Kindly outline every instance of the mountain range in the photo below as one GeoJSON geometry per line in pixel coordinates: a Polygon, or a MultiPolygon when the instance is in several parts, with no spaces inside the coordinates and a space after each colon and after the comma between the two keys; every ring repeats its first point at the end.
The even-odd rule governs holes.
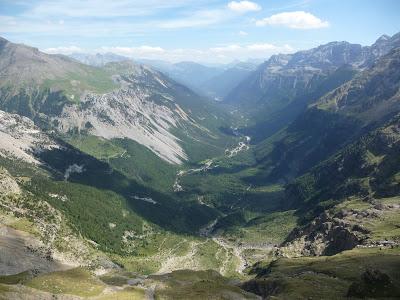
{"type": "Polygon", "coordinates": [[[381,56],[398,47],[400,42],[400,36],[397,34],[392,37],[384,35],[377,40],[373,45],[363,47],[358,44],[353,44],[346,42],[333,42],[309,50],[297,52],[293,54],[274,55],[228,94],[225,98],[225,102],[239,105],[245,111],[249,111],[254,121],[247,130],[257,136],[264,132],[258,139],[266,138],[276,132],[307,107],[311,102],[315,101],[329,91],[351,79],[356,74],[372,64],[381,56]],[[257,111],[253,112],[255,107],[257,111]]]}
{"type": "Polygon", "coordinates": [[[113,62],[119,62],[127,60],[130,60],[127,57],[109,52],[107,53],[98,53],[94,54],[82,53],[73,53],[69,56],[87,65],[101,67],[108,63],[113,62]]]}
{"type": "Polygon", "coordinates": [[[292,54],[274,55],[259,66],[251,62],[220,66],[204,66],[190,61],[174,64],[152,61],[135,62],[113,54],[64,56],[46,54],[34,48],[0,39],[0,250],[0,298],[11,299],[62,297],[68,299],[158,298],[163,299],[293,299],[400,298],[400,223],[400,33],[391,37],[383,35],[371,47],[336,41],[292,54]]]}
{"type": "MultiPolygon", "coordinates": [[[[146,59],[136,59],[137,62],[151,67],[163,73],[172,79],[192,89],[201,95],[220,101],[241,81],[254,70],[255,70],[259,63],[259,60],[250,60],[246,62],[235,61],[229,64],[225,64],[205,65],[198,63],[188,61],[188,62],[171,63],[166,61],[146,59]]],[[[112,53],[96,54],[74,53],[69,56],[85,64],[100,67],[111,62],[118,62],[132,60],[126,57],[112,53]]]]}

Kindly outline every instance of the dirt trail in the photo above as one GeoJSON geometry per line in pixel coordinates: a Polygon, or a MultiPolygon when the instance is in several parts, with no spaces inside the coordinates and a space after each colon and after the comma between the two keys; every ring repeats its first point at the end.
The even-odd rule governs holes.
{"type": "Polygon", "coordinates": [[[174,270],[181,269],[196,269],[199,267],[199,263],[196,259],[196,255],[199,249],[197,248],[201,245],[207,243],[207,240],[203,242],[199,242],[193,241],[190,244],[190,248],[188,252],[184,255],[180,256],[173,256],[172,253],[168,256],[167,260],[163,261],[161,267],[156,274],[162,274],[169,273],[174,270]]]}
{"type": "Polygon", "coordinates": [[[155,296],[156,284],[151,285],[147,290],[146,288],[145,295],[145,299],[148,300],[154,300],[155,298],[155,296]]]}
{"type": "MultiPolygon", "coordinates": [[[[244,269],[246,268],[247,264],[246,260],[242,254],[242,249],[234,245],[232,245],[226,242],[223,238],[219,237],[213,237],[212,240],[224,249],[227,253],[232,252],[233,256],[237,258],[239,262],[236,266],[236,272],[240,274],[243,274],[244,269]]],[[[221,266],[221,268],[220,273],[224,275],[226,271],[226,267],[229,262],[229,258],[224,261],[222,268],[221,266]]]]}

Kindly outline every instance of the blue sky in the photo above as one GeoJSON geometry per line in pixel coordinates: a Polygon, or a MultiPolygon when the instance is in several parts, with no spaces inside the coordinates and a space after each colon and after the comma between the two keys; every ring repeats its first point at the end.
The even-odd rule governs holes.
{"type": "Polygon", "coordinates": [[[306,49],[335,40],[344,40],[365,45],[371,44],[382,34],[392,35],[400,31],[400,0],[268,0],[264,1],[182,0],[77,0],[64,1],[44,0],[0,0],[0,35],[14,42],[23,43],[34,46],[49,53],[58,53],[69,54],[73,52],[112,52],[135,58],[163,59],[173,61],[192,60],[202,62],[229,62],[235,59],[245,60],[249,58],[267,58],[272,54],[306,49]]]}

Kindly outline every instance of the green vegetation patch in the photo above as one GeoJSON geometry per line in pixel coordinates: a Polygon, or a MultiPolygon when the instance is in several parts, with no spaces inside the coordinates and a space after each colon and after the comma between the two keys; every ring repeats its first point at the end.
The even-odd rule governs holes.
{"type": "Polygon", "coordinates": [[[99,295],[103,290],[105,286],[98,280],[92,276],[90,272],[82,268],[77,268],[65,271],[61,271],[44,274],[34,278],[30,281],[26,283],[27,286],[55,294],[70,294],[84,297],[95,296],[99,295]]]}
{"type": "MultiPolygon", "coordinates": [[[[386,239],[390,239],[400,241],[400,219],[399,215],[400,215],[398,208],[397,210],[386,211],[385,213],[373,219],[366,223],[365,227],[371,231],[371,239],[381,241],[386,239]]],[[[399,201],[400,204],[400,198],[399,201]]]]}
{"type": "Polygon", "coordinates": [[[100,280],[106,284],[109,285],[118,286],[122,286],[126,284],[128,279],[126,277],[116,274],[114,275],[106,275],[100,276],[100,280]]]}
{"type": "MultiPolygon", "coordinates": [[[[400,248],[391,249],[367,248],[358,248],[329,257],[318,257],[284,258],[275,261],[269,264],[267,268],[261,268],[256,272],[259,274],[258,278],[247,283],[243,286],[247,290],[252,291],[264,296],[274,296],[278,299],[305,299],[309,298],[318,299],[341,299],[347,296],[350,286],[359,284],[365,277],[366,272],[370,272],[383,274],[389,278],[391,298],[400,296],[400,290],[394,287],[400,286],[400,248]]],[[[379,280],[370,279],[370,284],[379,285],[379,280]]],[[[366,298],[371,295],[365,294],[366,298]]]]}
{"type": "Polygon", "coordinates": [[[64,139],[73,146],[86,153],[99,159],[104,160],[108,160],[115,157],[121,156],[125,151],[124,149],[117,146],[108,140],[99,137],[88,135],[70,135],[64,139]]]}
{"type": "Polygon", "coordinates": [[[27,281],[32,277],[32,273],[30,271],[26,271],[17,274],[11,275],[0,275],[0,284],[9,284],[7,285],[21,284],[27,281]]]}
{"type": "Polygon", "coordinates": [[[66,195],[67,201],[62,201],[56,198],[48,197],[48,200],[51,204],[65,212],[70,221],[70,226],[79,232],[84,233],[87,238],[99,244],[100,249],[104,251],[121,253],[124,247],[123,240],[124,232],[129,231],[133,232],[139,236],[142,231],[142,219],[131,211],[127,210],[124,198],[110,191],[103,191],[83,185],[63,182],[53,182],[46,188],[49,190],[60,195],[66,195]]]}
{"type": "Polygon", "coordinates": [[[7,225],[14,229],[26,232],[36,236],[40,235],[39,234],[39,232],[37,228],[34,223],[26,218],[17,218],[17,219],[9,224],[7,225]]]}
{"type": "Polygon", "coordinates": [[[246,292],[235,286],[230,283],[229,279],[225,278],[215,271],[210,270],[206,271],[199,271],[182,270],[178,271],[175,271],[169,274],[150,277],[156,281],[160,281],[166,285],[156,289],[156,299],[209,299],[256,299],[256,296],[246,292]]]}
{"type": "Polygon", "coordinates": [[[146,147],[136,142],[129,139],[115,139],[109,140],[91,135],[85,134],[74,134],[62,137],[68,143],[82,151],[100,160],[105,161],[112,167],[128,177],[133,179],[138,182],[151,188],[166,192],[171,192],[174,182],[177,170],[177,166],[168,163],[156,155],[146,147]]]}
{"type": "Polygon", "coordinates": [[[293,211],[276,212],[268,214],[267,215],[252,219],[247,225],[239,230],[239,235],[243,241],[256,243],[259,242],[266,242],[275,244],[279,244],[283,242],[289,233],[294,229],[297,224],[297,218],[295,215],[295,211],[291,210],[293,211]]]}
{"type": "Polygon", "coordinates": [[[376,199],[372,202],[364,201],[358,198],[353,197],[351,200],[343,202],[332,209],[333,212],[346,211],[350,210],[357,213],[357,215],[364,214],[364,218],[351,217],[347,217],[352,223],[360,225],[369,231],[368,236],[370,240],[378,241],[389,240],[400,241],[400,220],[399,216],[400,212],[399,208],[400,202],[400,197],[396,197],[376,199]]]}
{"type": "Polygon", "coordinates": [[[11,288],[9,286],[2,284],[0,284],[0,299],[2,299],[2,296],[1,295],[11,291],[11,288]]]}
{"type": "Polygon", "coordinates": [[[70,101],[79,103],[81,95],[86,91],[97,93],[104,93],[109,92],[118,87],[113,81],[111,77],[113,75],[101,68],[99,68],[82,65],[84,69],[82,72],[76,72],[70,73],[65,76],[61,78],[50,80],[45,80],[43,86],[46,88],[50,88],[59,90],[63,91],[64,94],[70,101]]]}

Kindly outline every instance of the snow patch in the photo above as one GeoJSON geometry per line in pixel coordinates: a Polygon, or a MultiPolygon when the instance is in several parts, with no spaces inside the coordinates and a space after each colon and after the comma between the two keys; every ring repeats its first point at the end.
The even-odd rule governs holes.
{"type": "Polygon", "coordinates": [[[133,198],[137,200],[139,200],[154,204],[157,204],[157,202],[151,198],[149,197],[144,197],[134,196],[133,198]]]}
{"type": "Polygon", "coordinates": [[[68,197],[64,195],[61,195],[63,196],[57,194],[49,193],[49,195],[48,193],[49,197],[60,200],[63,202],[66,202],[68,199],[68,197]]]}
{"type": "Polygon", "coordinates": [[[84,165],[80,165],[75,164],[71,165],[66,169],[64,176],[64,180],[68,180],[71,174],[76,173],[82,173],[84,170],[84,165]]]}

